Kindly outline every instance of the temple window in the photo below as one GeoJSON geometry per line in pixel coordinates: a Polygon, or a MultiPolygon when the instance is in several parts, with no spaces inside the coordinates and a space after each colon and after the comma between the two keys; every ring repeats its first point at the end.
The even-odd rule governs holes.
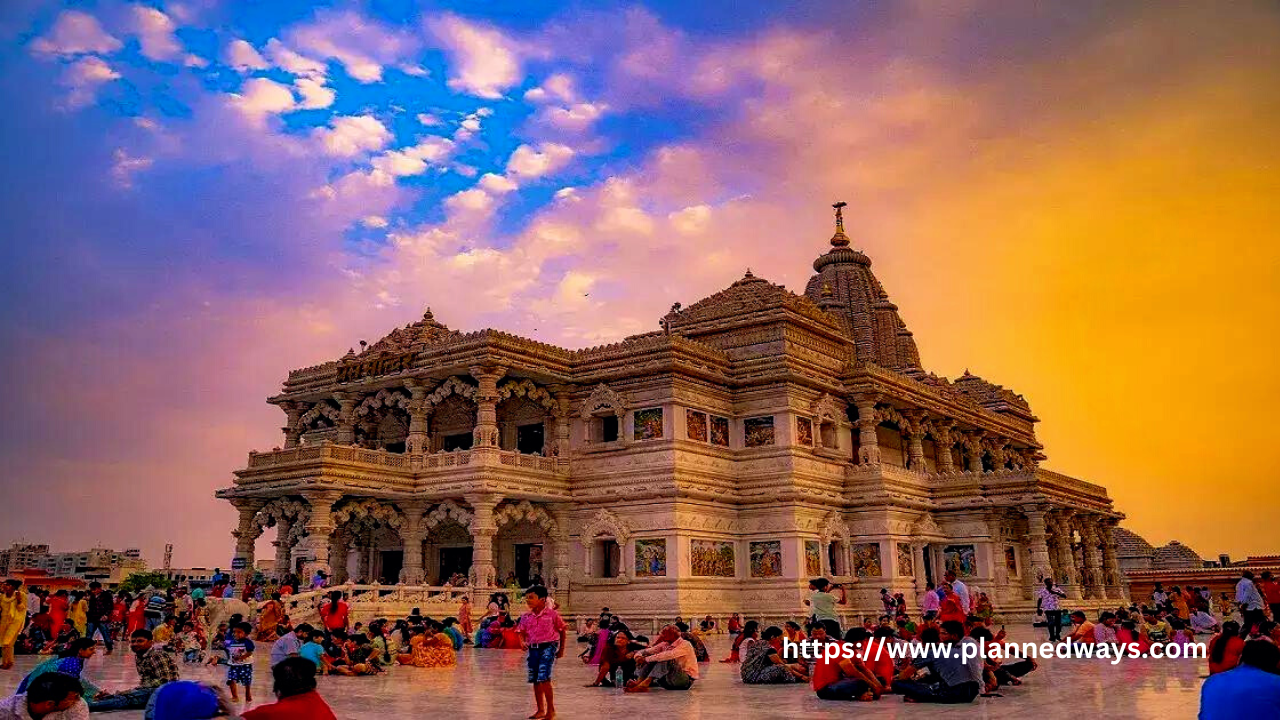
{"type": "Polygon", "coordinates": [[[595,577],[604,578],[617,578],[621,570],[621,547],[615,539],[603,538],[594,542],[592,550],[594,556],[592,565],[599,570],[595,577]]]}
{"type": "Polygon", "coordinates": [[[825,448],[834,450],[839,449],[839,443],[835,423],[829,420],[825,420],[820,423],[819,430],[821,446],[825,448]]]}
{"type": "Polygon", "coordinates": [[[620,438],[620,427],[619,416],[612,414],[596,416],[591,418],[591,436],[593,442],[602,443],[617,442],[620,438]]]}
{"type": "Polygon", "coordinates": [[[525,454],[542,454],[545,444],[545,428],[543,423],[519,425],[516,431],[516,451],[525,454]]]}
{"type": "Polygon", "coordinates": [[[460,433],[458,434],[447,435],[442,438],[442,450],[448,452],[458,450],[467,450],[471,449],[473,442],[473,433],[460,433]]]}

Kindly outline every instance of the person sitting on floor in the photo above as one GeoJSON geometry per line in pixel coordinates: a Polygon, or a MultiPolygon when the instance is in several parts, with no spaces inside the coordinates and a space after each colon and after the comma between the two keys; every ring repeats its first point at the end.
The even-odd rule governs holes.
{"type": "Polygon", "coordinates": [[[96,712],[145,708],[153,692],[162,685],[179,679],[178,668],[172,656],[153,643],[152,633],[144,628],[134,632],[130,639],[130,646],[135,655],[135,667],[139,677],[139,683],[135,688],[107,695],[94,700],[90,705],[91,711],[96,712]]]}
{"type": "Polygon", "coordinates": [[[673,624],[662,627],[658,644],[636,653],[638,679],[626,684],[626,692],[647,692],[653,684],[668,690],[688,690],[700,676],[695,652],[692,645],[681,637],[678,629],[673,624]]]}
{"type": "Polygon", "coordinates": [[[746,622],[741,631],[734,639],[730,655],[719,662],[724,663],[740,663],[744,647],[757,639],[759,631],[759,623],[753,620],[746,622]]]}
{"type": "Polygon", "coordinates": [[[741,664],[740,673],[743,684],[776,684],[794,682],[808,682],[805,665],[799,663],[789,664],[781,656],[783,632],[781,628],[771,626],[763,632],[760,640],[751,644],[741,664]]]}
{"type": "Polygon", "coordinates": [[[1201,686],[1200,720],[1248,720],[1280,717],[1280,649],[1274,644],[1265,640],[1254,640],[1246,643],[1241,653],[1240,664],[1233,669],[1211,675],[1201,686]]]}
{"type": "Polygon", "coordinates": [[[636,663],[635,654],[645,648],[644,644],[636,641],[631,631],[624,626],[612,634],[610,643],[602,657],[596,679],[587,687],[616,687],[616,676],[621,670],[623,685],[635,679],[636,675],[636,663]]]}
{"type": "Polygon", "coordinates": [[[709,653],[700,636],[696,633],[690,632],[686,623],[682,622],[674,623],[680,631],[681,637],[689,642],[693,645],[698,662],[709,662],[710,658],[709,653]]]}
{"type": "Polygon", "coordinates": [[[905,702],[940,703],[952,704],[973,702],[981,692],[984,662],[979,656],[967,661],[962,657],[960,645],[964,638],[963,623],[952,620],[943,622],[938,630],[939,642],[951,645],[951,652],[945,653],[936,651],[923,657],[913,659],[899,674],[894,684],[895,692],[903,695],[905,702]],[[931,674],[938,682],[926,684],[915,679],[918,669],[928,667],[931,674]]]}
{"type": "Polygon", "coordinates": [[[72,642],[69,648],[57,657],[46,660],[35,666],[19,684],[16,693],[25,693],[32,682],[45,673],[56,672],[76,678],[83,684],[85,700],[91,700],[103,694],[101,690],[82,675],[85,664],[96,653],[96,643],[95,639],[81,638],[72,642]]]}
{"type": "Polygon", "coordinates": [[[837,641],[842,652],[829,654],[824,650],[816,659],[811,676],[811,686],[819,699],[835,701],[872,701],[878,698],[883,691],[881,683],[856,654],[846,658],[846,648],[865,636],[866,631],[860,627],[848,629],[843,642],[837,641]]]}

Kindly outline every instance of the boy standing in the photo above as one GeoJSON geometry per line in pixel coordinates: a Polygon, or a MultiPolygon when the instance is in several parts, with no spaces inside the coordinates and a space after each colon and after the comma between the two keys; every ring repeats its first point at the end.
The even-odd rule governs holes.
{"type": "Polygon", "coordinates": [[[530,611],[521,616],[518,627],[522,645],[527,649],[528,681],[533,684],[537,712],[530,716],[530,720],[552,720],[555,716],[554,698],[551,675],[555,660],[563,656],[566,644],[567,626],[556,610],[547,606],[548,590],[545,586],[535,585],[526,590],[525,598],[530,611]]]}
{"type": "Polygon", "coordinates": [[[252,703],[251,687],[253,678],[253,654],[255,647],[254,642],[247,637],[253,628],[247,623],[239,623],[232,628],[232,637],[226,646],[228,658],[227,683],[233,701],[238,701],[237,684],[244,685],[246,703],[252,703]]]}

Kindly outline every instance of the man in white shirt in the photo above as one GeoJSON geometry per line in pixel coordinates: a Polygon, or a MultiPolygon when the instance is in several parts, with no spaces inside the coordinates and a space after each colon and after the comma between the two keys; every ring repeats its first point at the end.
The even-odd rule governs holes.
{"type": "Polygon", "coordinates": [[[970,592],[967,586],[961,581],[959,581],[953,571],[947,571],[945,574],[945,580],[951,584],[953,590],[960,599],[961,609],[968,615],[972,610],[970,592]]]}
{"type": "Polygon", "coordinates": [[[1061,611],[1060,600],[1065,597],[1065,593],[1060,589],[1055,587],[1052,578],[1044,578],[1044,588],[1037,589],[1035,593],[1037,600],[1037,615],[1044,614],[1049,635],[1049,642],[1057,642],[1061,640],[1061,611]]]}
{"type": "Polygon", "coordinates": [[[31,682],[25,693],[20,693],[0,701],[0,720],[89,720],[89,710],[81,695],[84,689],[79,679],[59,673],[44,673],[31,682]]]}
{"type": "Polygon", "coordinates": [[[688,690],[699,677],[699,672],[695,648],[687,641],[682,638],[678,628],[672,624],[663,627],[659,637],[660,642],[652,647],[636,653],[637,671],[638,679],[627,683],[626,692],[647,692],[652,684],[656,683],[659,687],[669,690],[688,690]]]}
{"type": "Polygon", "coordinates": [[[937,594],[936,588],[933,582],[927,582],[925,591],[921,598],[920,606],[923,616],[927,619],[931,619],[938,614],[940,607],[940,599],[937,594]]]}
{"type": "Polygon", "coordinates": [[[1260,592],[1255,585],[1253,573],[1246,569],[1237,584],[1235,599],[1241,610],[1243,621],[1241,625],[1242,635],[1249,633],[1255,624],[1265,621],[1264,601],[1260,592]]]}

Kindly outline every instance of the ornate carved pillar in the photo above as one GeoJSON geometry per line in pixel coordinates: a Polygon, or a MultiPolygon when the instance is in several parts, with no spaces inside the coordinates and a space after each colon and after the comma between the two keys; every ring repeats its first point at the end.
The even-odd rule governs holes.
{"type": "Polygon", "coordinates": [[[358,578],[364,582],[368,583],[372,580],[371,576],[372,554],[373,552],[372,539],[367,532],[360,540],[358,547],[357,574],[358,578]]]}
{"type": "Polygon", "coordinates": [[[925,575],[925,571],[924,554],[927,547],[927,543],[915,542],[911,544],[913,556],[913,574],[918,592],[923,592],[926,586],[928,581],[925,575]]]}
{"type": "Polygon", "coordinates": [[[1008,455],[1007,448],[1009,443],[1005,440],[1000,438],[996,438],[992,441],[990,452],[992,459],[994,470],[1003,470],[1008,460],[1008,455]]]}
{"type": "Polygon", "coordinates": [[[475,494],[466,496],[466,500],[472,507],[473,517],[470,529],[473,543],[472,576],[471,581],[472,587],[485,588],[493,587],[496,579],[496,568],[494,563],[493,544],[497,531],[492,512],[501,498],[492,494],[475,494]]]}
{"type": "Polygon", "coordinates": [[[276,520],[277,538],[274,542],[275,551],[274,570],[276,579],[281,580],[292,571],[291,562],[292,549],[294,544],[291,536],[293,528],[293,521],[288,518],[280,518],[276,520]]]}
{"type": "Polygon", "coordinates": [[[329,576],[332,572],[329,553],[329,538],[334,529],[331,514],[333,506],[344,494],[337,490],[309,490],[301,493],[310,506],[310,513],[306,525],[307,536],[303,543],[308,553],[309,558],[304,566],[304,571],[308,578],[318,570],[322,570],[329,576]]]}
{"type": "Polygon", "coordinates": [[[1053,530],[1053,546],[1057,560],[1059,578],[1055,576],[1055,580],[1063,588],[1069,599],[1082,599],[1082,594],[1080,584],[1080,578],[1072,546],[1072,536],[1070,520],[1072,511],[1058,510],[1051,517],[1051,526],[1053,530]]]}
{"type": "Polygon", "coordinates": [[[1097,518],[1091,515],[1078,518],[1079,528],[1081,534],[1083,547],[1085,587],[1086,597],[1093,599],[1106,599],[1105,583],[1103,571],[1103,559],[1101,547],[1101,535],[1098,530],[1097,518]]]}
{"type": "Polygon", "coordinates": [[[949,420],[941,420],[935,423],[935,452],[937,469],[938,473],[953,473],[955,468],[951,450],[954,443],[952,432],[955,423],[949,420]]]}
{"type": "Polygon", "coordinates": [[[254,568],[255,544],[258,537],[262,534],[262,529],[256,524],[256,515],[266,503],[264,499],[254,498],[238,498],[230,500],[239,513],[237,529],[232,532],[235,541],[235,550],[234,557],[238,560],[243,560],[245,565],[240,574],[252,575],[254,568]]]}
{"type": "Polygon", "coordinates": [[[406,502],[399,504],[404,517],[404,522],[399,531],[404,547],[404,560],[399,580],[404,585],[425,585],[425,571],[422,550],[427,531],[424,521],[424,515],[430,504],[423,502],[406,502]]]}
{"type": "Polygon", "coordinates": [[[859,465],[880,465],[881,459],[876,428],[878,423],[875,417],[875,405],[878,398],[854,398],[858,416],[857,424],[859,429],[859,465]]]}
{"type": "Polygon", "coordinates": [[[284,402],[279,405],[287,415],[286,425],[282,428],[285,438],[285,443],[284,447],[287,449],[298,446],[301,433],[301,428],[298,426],[302,415],[302,404],[294,402],[284,402]]]}
{"type": "Polygon", "coordinates": [[[347,582],[349,578],[348,563],[349,559],[350,535],[346,530],[335,529],[331,534],[329,540],[329,557],[333,572],[333,584],[339,584],[347,582]]]}
{"type": "Polygon", "coordinates": [[[1114,529],[1119,522],[1114,518],[1107,518],[1100,523],[1100,530],[1102,545],[1103,578],[1105,595],[1108,599],[1121,600],[1125,599],[1124,583],[1119,568],[1114,533],[1114,529]]]}
{"type": "Polygon", "coordinates": [[[500,398],[497,391],[497,383],[506,373],[506,369],[499,367],[470,367],[470,373],[479,382],[476,396],[477,406],[477,422],[473,435],[473,447],[499,447],[499,430],[497,424],[496,408],[500,398]]]}
{"type": "Polygon", "coordinates": [[[1043,506],[1033,505],[1025,505],[1021,507],[1028,524],[1028,550],[1031,566],[1028,570],[1028,575],[1035,585],[1041,585],[1045,577],[1054,577],[1055,581],[1060,579],[1054,576],[1050,553],[1047,541],[1046,526],[1046,514],[1043,506]]]}
{"type": "Polygon", "coordinates": [[[981,441],[985,433],[981,431],[978,431],[965,434],[963,442],[964,447],[969,451],[968,464],[968,472],[979,473],[983,472],[981,441]]]}
{"type": "Polygon", "coordinates": [[[557,595],[557,602],[562,606],[566,605],[570,589],[570,536],[569,532],[570,512],[571,505],[565,504],[557,504],[550,507],[557,526],[556,534],[553,540],[553,569],[549,576],[550,589],[557,595]]]}
{"type": "Polygon", "coordinates": [[[432,407],[426,399],[428,388],[419,381],[415,381],[407,386],[411,394],[411,399],[408,404],[408,411],[410,420],[406,444],[406,453],[422,454],[428,451],[428,420],[432,407]]]}
{"type": "Polygon", "coordinates": [[[353,395],[339,394],[334,397],[339,402],[340,409],[335,442],[344,445],[352,445],[355,441],[355,424],[354,411],[358,399],[353,395]]]}
{"type": "Polygon", "coordinates": [[[558,385],[551,388],[555,402],[555,408],[553,412],[555,420],[555,437],[552,451],[554,456],[564,460],[568,459],[570,452],[570,400],[568,389],[564,386],[558,385]]]}
{"type": "Polygon", "coordinates": [[[926,415],[922,410],[910,410],[903,414],[907,421],[907,426],[904,430],[908,440],[908,467],[917,472],[927,472],[927,467],[922,443],[925,435],[923,425],[926,415]]]}

